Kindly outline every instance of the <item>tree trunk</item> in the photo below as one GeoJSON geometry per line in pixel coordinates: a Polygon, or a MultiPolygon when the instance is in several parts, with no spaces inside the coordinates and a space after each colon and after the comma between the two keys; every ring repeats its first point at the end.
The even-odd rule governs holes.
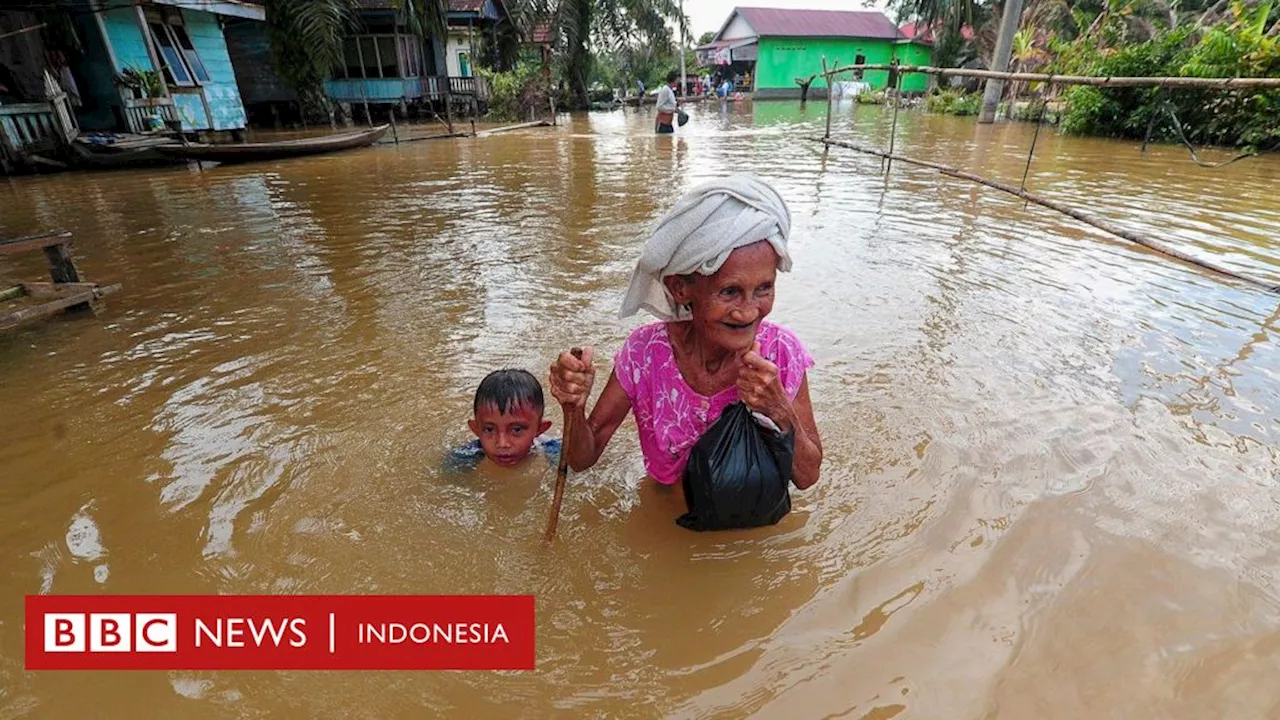
{"type": "Polygon", "coordinates": [[[570,104],[575,109],[582,110],[589,108],[589,94],[587,86],[592,58],[589,47],[589,41],[593,0],[568,0],[576,4],[574,39],[568,51],[569,58],[566,69],[570,86],[570,104]]]}
{"type": "MultiPolygon", "coordinates": [[[[1013,39],[1017,31],[1022,12],[1022,0],[1007,0],[1003,10],[1000,29],[991,69],[1000,72],[1008,71],[1012,51],[1013,39]]],[[[978,123],[988,124],[994,122],[995,117],[1003,90],[1003,79],[987,79],[985,86],[982,108],[978,123]]]]}
{"type": "Polygon", "coordinates": [[[1091,37],[1094,33],[1099,31],[1109,14],[1109,3],[1104,5],[1102,10],[1085,32],[1083,37],[1091,37]]]}
{"type": "Polygon", "coordinates": [[[1203,13],[1197,21],[1197,26],[1204,26],[1207,22],[1225,9],[1229,5],[1229,0],[1219,0],[1215,4],[1203,13]]]}
{"type": "Polygon", "coordinates": [[[795,78],[795,82],[801,87],[801,102],[802,104],[806,102],[808,93],[811,85],[817,76],[816,74],[810,76],[807,80],[799,78],[795,78]]]}

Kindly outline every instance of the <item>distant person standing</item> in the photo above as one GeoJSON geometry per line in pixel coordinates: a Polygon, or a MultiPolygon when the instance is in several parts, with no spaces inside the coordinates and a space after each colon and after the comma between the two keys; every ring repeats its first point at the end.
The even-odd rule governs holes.
{"type": "Polygon", "coordinates": [[[675,90],[680,76],[676,71],[672,71],[667,74],[666,84],[658,90],[656,98],[656,117],[655,122],[657,134],[669,134],[674,133],[674,120],[678,107],[675,90]]]}

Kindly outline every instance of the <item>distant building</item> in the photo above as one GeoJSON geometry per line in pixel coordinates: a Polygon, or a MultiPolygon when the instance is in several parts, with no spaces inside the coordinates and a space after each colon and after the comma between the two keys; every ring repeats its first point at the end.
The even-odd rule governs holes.
{"type": "Polygon", "coordinates": [[[186,132],[237,132],[246,128],[246,115],[223,33],[223,22],[234,17],[260,25],[266,16],[261,4],[240,0],[152,0],[147,3],[62,0],[40,19],[30,10],[38,4],[0,8],[0,161],[9,164],[27,155],[63,151],[77,134],[95,131],[146,133],[176,129],[186,132]]]}
{"type": "MultiPolygon", "coordinates": [[[[344,38],[342,57],[323,86],[330,101],[353,109],[368,106],[377,119],[383,122],[390,107],[403,111],[411,107],[428,106],[440,109],[446,97],[452,96],[456,105],[469,106],[473,95],[482,106],[488,97],[488,85],[476,72],[476,55],[484,49],[493,48],[497,25],[506,18],[505,4],[500,0],[448,0],[446,36],[422,38],[415,31],[404,0],[358,0],[355,30],[344,38]]],[[[272,65],[269,35],[264,27],[238,23],[228,27],[229,46],[251,111],[257,122],[272,122],[282,114],[296,114],[297,93],[272,65]]]]}
{"type": "Polygon", "coordinates": [[[346,37],[343,65],[335,70],[335,76],[325,83],[326,93],[337,103],[401,106],[437,102],[450,95],[464,101],[473,95],[481,102],[487,100],[487,84],[476,73],[476,54],[485,40],[492,40],[497,23],[505,16],[505,6],[498,0],[449,0],[446,37],[422,39],[411,32],[408,19],[395,0],[360,0],[360,33],[346,37]]]}
{"type": "MultiPolygon", "coordinates": [[[[800,97],[800,88],[795,81],[821,72],[824,56],[829,66],[899,62],[904,65],[927,65],[931,55],[930,44],[903,36],[895,24],[880,12],[799,10],[747,7],[738,7],[730,14],[713,40],[697,49],[699,62],[713,73],[717,70],[730,79],[742,78],[743,82],[737,89],[763,99],[800,97]]],[[[919,93],[927,88],[928,77],[914,74],[903,79],[902,90],[919,93]]],[[[866,71],[861,79],[875,89],[885,88],[888,78],[888,71],[866,71]]],[[[820,75],[814,82],[810,94],[824,98],[828,88],[820,75]]]]}

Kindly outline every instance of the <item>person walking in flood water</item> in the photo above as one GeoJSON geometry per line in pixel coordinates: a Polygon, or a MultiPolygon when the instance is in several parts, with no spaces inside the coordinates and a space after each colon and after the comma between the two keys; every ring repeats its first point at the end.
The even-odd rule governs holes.
{"type": "Polygon", "coordinates": [[[793,483],[802,490],[818,482],[823,450],[810,399],[807,371],[815,362],[801,341],[790,330],[765,320],[774,307],[776,273],[792,268],[789,252],[790,214],[777,190],[752,175],[739,175],[698,186],[678,201],[646,243],[623,304],[621,317],[629,317],[644,308],[659,319],[632,332],[614,358],[614,369],[589,416],[585,407],[594,382],[593,347],[584,348],[582,359],[564,351],[550,367],[550,390],[564,411],[569,444],[562,449],[575,472],[594,466],[628,413],[634,411],[645,467],[651,478],[668,487],[679,483],[691,449],[727,407],[739,399],[794,438],[793,483]]]}
{"type": "Polygon", "coordinates": [[[676,71],[672,71],[667,74],[666,83],[658,91],[656,97],[656,111],[655,128],[657,134],[669,134],[674,133],[674,126],[675,114],[679,108],[675,93],[675,88],[679,79],[679,75],[676,71]]]}

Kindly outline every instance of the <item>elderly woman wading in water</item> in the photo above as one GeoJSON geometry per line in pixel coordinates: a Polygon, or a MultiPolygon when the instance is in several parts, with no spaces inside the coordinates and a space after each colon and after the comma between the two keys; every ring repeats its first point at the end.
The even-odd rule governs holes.
{"type": "Polygon", "coordinates": [[[783,200],[773,188],[754,176],[740,175],[698,186],[680,200],[648,240],[632,278],[620,315],[625,318],[644,308],[660,319],[633,331],[615,357],[614,369],[588,418],[585,407],[595,378],[591,347],[585,348],[581,358],[563,352],[549,370],[551,391],[564,410],[568,443],[565,448],[570,466],[578,472],[594,465],[629,411],[634,411],[646,470],[659,484],[678,485],[692,447],[730,404],[739,399],[756,412],[768,417],[784,433],[794,433],[793,483],[803,490],[818,481],[823,452],[810,401],[807,373],[814,360],[793,332],[765,320],[774,306],[776,272],[791,270],[787,245],[791,218],[783,200]]]}

